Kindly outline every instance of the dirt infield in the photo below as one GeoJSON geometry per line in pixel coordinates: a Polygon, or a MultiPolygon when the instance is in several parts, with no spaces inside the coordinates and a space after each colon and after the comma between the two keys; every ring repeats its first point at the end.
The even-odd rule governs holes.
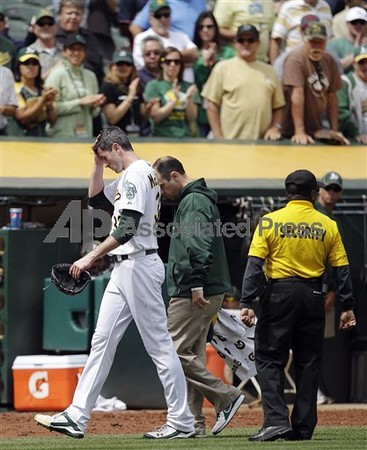
{"type": "MultiPolygon", "coordinates": [[[[161,410],[128,410],[123,412],[93,413],[89,426],[88,433],[93,434],[141,434],[165,423],[166,412],[161,410]]],[[[347,426],[358,426],[367,425],[367,406],[351,404],[345,405],[333,404],[319,406],[318,423],[321,426],[329,425],[336,426],[340,425],[347,426]]],[[[37,426],[33,419],[35,413],[5,412],[0,415],[0,433],[2,438],[11,437],[37,436],[48,434],[48,431],[40,426],[37,426]]],[[[260,427],[262,419],[262,409],[258,407],[250,409],[247,405],[243,405],[228,427],[260,427]]],[[[215,422],[215,416],[213,408],[207,408],[206,412],[208,432],[215,422]]]]}

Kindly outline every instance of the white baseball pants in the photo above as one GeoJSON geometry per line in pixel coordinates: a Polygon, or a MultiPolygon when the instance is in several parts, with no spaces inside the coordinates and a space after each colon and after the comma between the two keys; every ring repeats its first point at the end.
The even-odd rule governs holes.
{"type": "Polygon", "coordinates": [[[194,431],[194,419],[188,407],[186,382],[180,362],[167,329],[167,322],[165,306],[162,297],[161,288],[164,278],[164,265],[157,254],[140,256],[117,263],[113,270],[102,300],[95,332],[92,339],[91,351],[77,386],[72,403],[66,411],[77,424],[83,432],[86,430],[92,409],[110,371],[118,345],[132,319],[134,319],[146,349],[156,366],[158,374],[163,386],[167,407],[167,423],[174,428],[187,432],[194,431]]]}

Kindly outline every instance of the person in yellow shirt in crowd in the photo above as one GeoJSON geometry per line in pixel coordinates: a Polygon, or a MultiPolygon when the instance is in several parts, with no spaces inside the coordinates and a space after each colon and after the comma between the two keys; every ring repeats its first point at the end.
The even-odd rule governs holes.
{"type": "Polygon", "coordinates": [[[317,423],[317,394],[321,364],[325,322],[325,294],[322,280],[327,261],[335,271],[339,296],[342,306],[340,329],[347,331],[357,326],[353,309],[355,303],[348,260],[336,222],[313,208],[321,185],[309,170],[297,170],[286,176],[285,187],[289,202],[285,207],[262,217],[255,231],[248,255],[248,260],[243,282],[240,318],[248,326],[255,325],[255,313],[251,304],[258,295],[263,279],[265,288],[260,296],[261,310],[256,326],[255,341],[256,368],[262,395],[262,404],[264,412],[264,422],[260,431],[249,437],[251,441],[272,441],[280,438],[290,440],[310,440],[317,423]],[[292,348],[297,392],[290,420],[284,393],[284,369],[289,357],[292,348]],[[267,283],[263,277],[264,266],[267,283]]]}

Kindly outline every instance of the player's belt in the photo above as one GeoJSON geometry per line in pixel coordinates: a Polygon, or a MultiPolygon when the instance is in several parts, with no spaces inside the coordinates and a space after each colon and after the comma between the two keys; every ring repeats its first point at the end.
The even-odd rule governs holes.
{"type": "Polygon", "coordinates": [[[149,250],[145,250],[134,253],[127,255],[112,255],[111,258],[113,262],[121,262],[129,259],[133,259],[139,257],[153,254],[157,253],[157,250],[155,249],[147,249],[149,250]]]}
{"type": "Polygon", "coordinates": [[[320,283],[322,279],[322,277],[307,278],[297,277],[287,277],[289,278],[269,279],[269,281],[272,285],[273,283],[286,282],[301,282],[307,284],[311,284],[320,283]]]}

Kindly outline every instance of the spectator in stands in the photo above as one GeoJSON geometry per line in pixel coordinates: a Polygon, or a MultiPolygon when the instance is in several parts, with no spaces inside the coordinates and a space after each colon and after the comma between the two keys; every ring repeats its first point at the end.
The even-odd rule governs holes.
{"type": "MultiPolygon", "coordinates": [[[[161,59],[164,49],[162,40],[156,36],[148,36],[142,40],[142,46],[144,65],[138,72],[139,83],[143,92],[144,92],[148,82],[155,79],[160,80],[162,76],[161,59]]],[[[147,136],[151,135],[151,124],[149,120],[144,120],[141,129],[141,136],[147,136]]],[[[149,117],[150,110],[153,104],[159,102],[159,98],[153,98],[145,102],[145,117],[149,117]]]]}
{"type": "MultiPolygon", "coordinates": [[[[138,71],[139,83],[143,92],[144,92],[146,86],[149,81],[160,78],[161,72],[160,59],[164,48],[161,39],[156,36],[148,36],[142,40],[142,49],[144,64],[144,66],[138,71]]],[[[142,123],[140,131],[141,136],[149,136],[151,133],[151,128],[150,121],[148,120],[142,123]]],[[[158,99],[151,99],[150,101],[145,103],[145,114],[150,115],[148,111],[151,107],[158,99]]]]}
{"type": "Polygon", "coordinates": [[[355,48],[363,45],[367,45],[367,12],[364,8],[358,7],[349,8],[345,18],[349,32],[349,37],[341,37],[337,39],[333,39],[329,42],[328,47],[331,50],[338,56],[344,68],[345,73],[346,73],[353,69],[354,53],[355,48]]]}
{"type": "MultiPolygon", "coordinates": [[[[82,9],[82,18],[80,24],[81,27],[86,27],[87,25],[87,18],[89,13],[89,9],[90,1],[92,0],[80,0],[79,3],[81,3],[82,9]]],[[[60,11],[61,3],[62,0],[52,0],[52,8],[55,13],[60,11]]],[[[56,17],[57,22],[59,18],[60,17],[56,17]]]]}
{"type": "Polygon", "coordinates": [[[298,45],[303,43],[303,39],[300,27],[302,17],[308,14],[317,15],[328,31],[330,38],[331,34],[332,15],[330,7],[325,0],[288,0],[283,3],[272,28],[269,55],[271,64],[273,64],[282,51],[288,51],[298,45]]]}
{"type": "Polygon", "coordinates": [[[0,135],[7,135],[7,128],[8,118],[12,117],[15,115],[18,104],[14,87],[15,82],[14,77],[12,71],[8,68],[4,66],[0,66],[0,81],[1,79],[0,88],[0,135]]]}
{"type": "Polygon", "coordinates": [[[270,65],[256,60],[256,55],[259,44],[259,32],[255,26],[247,24],[238,27],[236,49],[238,55],[233,58],[222,61],[216,64],[201,94],[208,101],[208,118],[214,138],[237,139],[263,139],[276,140],[280,138],[280,131],[282,120],[282,109],[284,105],[284,98],[281,85],[273,69],[270,65]]]}
{"type": "Polygon", "coordinates": [[[218,23],[220,34],[227,44],[234,45],[236,37],[237,30],[240,25],[248,23],[256,26],[260,32],[260,36],[259,40],[260,44],[257,51],[256,60],[264,62],[269,62],[269,38],[275,17],[273,5],[271,1],[265,0],[258,0],[255,2],[250,2],[247,0],[241,0],[230,2],[226,0],[217,0],[214,9],[214,15],[218,23]]]}
{"type": "Polygon", "coordinates": [[[138,75],[142,89],[144,90],[147,83],[150,81],[159,77],[161,72],[160,67],[160,58],[164,49],[162,41],[159,37],[155,36],[148,36],[143,39],[141,44],[142,48],[142,53],[144,64],[142,68],[138,70],[138,75]]]}
{"type": "Polygon", "coordinates": [[[89,30],[81,27],[81,23],[84,9],[84,4],[83,0],[60,0],[59,21],[56,34],[57,41],[64,45],[68,36],[72,34],[81,34],[86,42],[86,48],[87,54],[85,62],[85,68],[94,72],[100,85],[104,77],[103,64],[103,58],[97,40],[89,30]]]}
{"type": "Polygon", "coordinates": [[[86,58],[87,48],[86,41],[82,35],[78,34],[69,34],[65,42],[63,52],[65,60],[61,67],[54,68],[46,80],[45,85],[50,86],[54,86],[59,89],[59,95],[56,102],[56,106],[58,118],[55,124],[48,129],[49,136],[57,137],[86,138],[91,138],[93,135],[92,125],[93,117],[100,114],[100,106],[105,102],[105,96],[102,94],[98,94],[98,84],[97,79],[94,73],[82,66],[86,58]]]}
{"type": "MultiPolygon", "coordinates": [[[[195,83],[200,93],[209,76],[215,64],[221,60],[228,59],[235,56],[235,51],[232,46],[223,46],[220,41],[219,28],[212,11],[206,11],[199,15],[196,25],[194,35],[194,42],[197,46],[199,50],[199,58],[193,65],[195,83]]],[[[201,137],[206,137],[210,130],[209,122],[207,117],[206,106],[206,101],[202,100],[202,104],[198,108],[198,117],[197,122],[199,126],[199,133],[201,137]]]]}
{"type": "Polygon", "coordinates": [[[32,29],[36,39],[32,44],[32,46],[37,52],[40,58],[41,74],[43,79],[47,78],[50,70],[63,60],[62,49],[62,45],[56,42],[56,22],[51,12],[46,9],[42,9],[36,19],[32,29]]]}
{"type": "Polygon", "coordinates": [[[281,5],[283,4],[285,0],[273,0],[273,10],[276,18],[278,16],[280,9],[281,5]]]}
{"type": "MultiPolygon", "coordinates": [[[[207,8],[205,0],[169,0],[168,2],[172,12],[171,30],[177,32],[182,32],[188,35],[191,40],[193,37],[195,24],[199,14],[208,9],[207,8]]],[[[148,29],[150,23],[149,18],[152,8],[155,9],[154,4],[160,4],[162,0],[149,0],[137,15],[130,26],[130,31],[133,37],[134,37],[141,32],[148,29]]]]}
{"type": "Polygon", "coordinates": [[[285,118],[283,124],[282,135],[287,138],[291,138],[292,142],[303,145],[314,142],[314,136],[317,131],[323,129],[323,115],[327,113],[330,128],[339,134],[346,144],[350,143],[338,130],[338,104],[336,92],[341,86],[341,78],[338,72],[336,62],[330,54],[325,53],[327,38],[326,26],[318,22],[310,22],[304,32],[305,43],[302,48],[292,51],[285,61],[283,77],[283,84],[287,103],[285,118]]]}
{"type": "Polygon", "coordinates": [[[16,48],[14,44],[6,38],[1,35],[0,36],[0,65],[8,68],[12,70],[13,70],[13,67],[16,54],[16,48]]]}
{"type": "MultiPolygon", "coordinates": [[[[284,62],[291,52],[302,47],[304,44],[304,41],[289,51],[287,52],[283,52],[278,56],[273,64],[274,69],[276,72],[279,79],[282,80],[283,76],[283,72],[284,62]]],[[[308,14],[303,16],[301,20],[300,28],[302,36],[304,37],[304,32],[310,22],[320,22],[319,17],[313,14],[308,14]]],[[[340,75],[344,74],[344,69],[342,64],[336,54],[330,49],[326,49],[326,52],[330,53],[333,57],[337,63],[340,75]]]]}
{"type": "MultiPolygon", "coordinates": [[[[343,239],[343,234],[341,225],[334,213],[334,209],[337,203],[341,200],[343,189],[343,181],[341,175],[334,171],[326,173],[320,181],[325,185],[319,191],[318,199],[315,203],[315,209],[326,215],[336,222],[343,239]]],[[[327,268],[324,278],[324,284],[326,284],[325,309],[325,326],[324,339],[330,339],[335,337],[335,306],[337,294],[337,281],[334,273],[331,267],[327,264],[327,268]]],[[[317,404],[329,404],[335,401],[327,395],[328,392],[323,375],[321,370],[320,384],[317,395],[317,404]]],[[[323,360],[323,365],[327,362],[323,360]]]]}
{"type": "Polygon", "coordinates": [[[138,12],[144,7],[148,0],[120,0],[120,4],[118,10],[118,22],[120,27],[120,31],[121,35],[129,39],[131,47],[132,49],[133,41],[133,37],[129,29],[131,24],[133,20],[137,15],[138,12]]]}
{"type": "MultiPolygon", "coordinates": [[[[0,10],[0,36],[4,37],[5,38],[12,43],[15,47],[15,48],[19,48],[21,46],[22,42],[23,41],[18,41],[12,38],[10,34],[8,18],[4,12],[0,10]]],[[[1,5],[4,5],[4,2],[2,2],[1,5]]],[[[1,9],[3,7],[1,6],[0,6],[1,9]]]]}
{"type": "Polygon", "coordinates": [[[115,44],[111,34],[111,26],[117,26],[117,14],[118,0],[90,0],[88,19],[87,20],[88,28],[98,42],[98,46],[104,58],[104,66],[107,66],[112,59],[113,54],[115,50],[115,44]]]}
{"type": "Polygon", "coordinates": [[[197,87],[183,80],[183,70],[184,66],[181,52],[177,49],[173,47],[168,47],[164,49],[160,62],[162,73],[161,79],[149,81],[145,88],[144,97],[147,102],[154,100],[154,102],[149,110],[149,115],[152,122],[152,135],[155,136],[177,138],[185,138],[191,136],[191,125],[196,122],[198,105],[200,102],[200,97],[197,91],[197,87]],[[160,100],[155,103],[155,99],[160,100]]]}
{"type": "MultiPolygon", "coordinates": [[[[189,38],[187,34],[177,31],[171,31],[171,9],[169,3],[165,0],[153,0],[149,5],[150,10],[149,19],[151,26],[149,29],[137,35],[134,40],[133,50],[134,62],[138,70],[142,67],[144,63],[142,53],[142,48],[141,44],[143,39],[148,36],[158,36],[162,41],[165,48],[170,47],[174,47],[181,51],[184,64],[190,66],[198,59],[198,50],[196,46],[189,38]]],[[[185,70],[184,77],[185,81],[194,82],[193,69],[189,67],[185,70]]]]}
{"type": "Polygon", "coordinates": [[[52,86],[44,87],[41,73],[40,58],[36,51],[31,47],[27,47],[19,52],[15,69],[15,90],[17,95],[18,107],[13,118],[9,123],[9,135],[18,136],[41,137],[46,136],[46,123],[55,124],[57,117],[55,106],[55,100],[58,90],[52,86]]]}
{"type": "Polygon", "coordinates": [[[367,46],[356,49],[354,60],[354,71],[342,76],[343,83],[341,88],[337,93],[339,104],[339,128],[347,138],[355,139],[359,143],[367,145],[367,46]]]}
{"type": "Polygon", "coordinates": [[[350,7],[358,6],[366,8],[367,6],[367,2],[364,0],[345,0],[345,8],[341,11],[334,15],[332,21],[332,34],[334,39],[341,38],[339,37],[344,37],[349,38],[349,30],[347,26],[345,18],[348,11],[350,7]]]}
{"type": "Polygon", "coordinates": [[[106,101],[102,108],[104,114],[109,125],[116,125],[129,135],[139,135],[140,127],[142,124],[142,118],[145,114],[144,101],[136,70],[133,63],[133,58],[130,51],[122,50],[114,54],[109,70],[101,87],[101,92],[106,96],[106,101]]]}

